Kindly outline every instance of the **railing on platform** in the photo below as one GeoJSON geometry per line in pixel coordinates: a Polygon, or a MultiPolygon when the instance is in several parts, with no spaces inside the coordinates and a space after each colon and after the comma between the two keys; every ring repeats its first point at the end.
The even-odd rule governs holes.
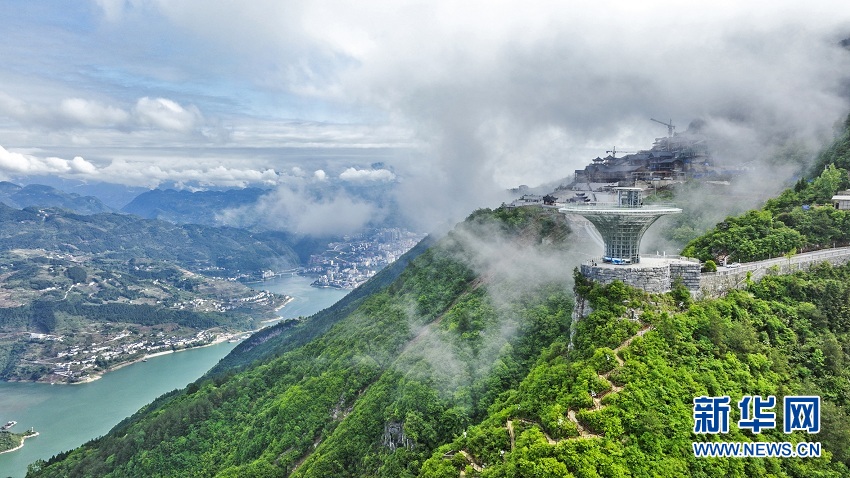
{"type": "Polygon", "coordinates": [[[785,257],[780,257],[746,263],[742,263],[738,266],[733,268],[726,267],[713,273],[703,273],[704,276],[711,276],[730,275],[748,271],[754,271],[775,266],[791,265],[814,262],[821,259],[825,260],[830,258],[837,257],[850,256],[850,247],[838,248],[814,251],[797,254],[789,258],[785,257]]]}

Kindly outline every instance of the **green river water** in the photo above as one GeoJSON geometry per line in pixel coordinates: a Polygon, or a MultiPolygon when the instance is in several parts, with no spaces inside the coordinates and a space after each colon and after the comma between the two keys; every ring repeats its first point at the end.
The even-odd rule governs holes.
{"type": "MultiPolygon", "coordinates": [[[[184,387],[202,375],[235,347],[236,343],[225,343],[151,358],[146,362],[131,365],[106,374],[100,379],[90,383],[77,385],[54,385],[35,383],[0,383],[0,423],[15,419],[18,423],[12,430],[20,433],[32,427],[41,434],[26,441],[24,448],[0,455],[0,477],[22,478],[26,473],[27,465],[38,459],[47,459],[56,454],[78,446],[107,432],[120,421],[165,392],[184,387]]],[[[332,289],[319,289],[308,286],[313,279],[297,276],[289,276],[251,285],[254,289],[263,289],[294,296],[294,300],[279,312],[285,318],[310,315],[331,305],[346,295],[347,291],[332,289]]]]}

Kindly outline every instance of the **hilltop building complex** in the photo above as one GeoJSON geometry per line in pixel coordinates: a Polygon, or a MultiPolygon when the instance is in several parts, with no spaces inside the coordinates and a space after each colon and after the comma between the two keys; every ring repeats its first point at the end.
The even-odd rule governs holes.
{"type": "Polygon", "coordinates": [[[605,158],[597,157],[583,169],[576,170],[574,179],[576,183],[615,183],[633,185],[638,181],[683,180],[693,177],[711,176],[716,174],[706,137],[700,133],[702,121],[694,120],[685,133],[673,133],[671,126],[669,136],[656,139],[651,149],[636,152],[618,157],[616,147],[605,158]]]}

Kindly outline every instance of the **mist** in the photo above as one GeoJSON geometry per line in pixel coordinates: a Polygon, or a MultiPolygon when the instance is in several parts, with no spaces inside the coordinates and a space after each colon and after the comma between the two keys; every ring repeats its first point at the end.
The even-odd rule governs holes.
{"type": "MultiPolygon", "coordinates": [[[[420,231],[445,229],[478,206],[499,206],[508,187],[559,182],[613,146],[622,151],[646,149],[667,130],[648,118],[671,119],[680,133],[692,119],[703,119],[718,160],[776,174],[754,180],[762,199],[800,171],[801,165],[774,161],[790,149],[801,151],[794,163],[807,162],[831,137],[834,125],[848,115],[850,52],[839,43],[850,36],[850,14],[842,1],[833,0],[813,5],[787,0],[761,5],[727,1],[685,5],[665,0],[628,4],[612,1],[568,3],[542,0],[521,6],[505,2],[358,2],[349,6],[308,1],[235,3],[192,0],[180,2],[114,0],[76,6],[73,14],[22,5],[4,10],[1,23],[8,38],[0,48],[7,65],[0,74],[0,145],[10,154],[24,154],[35,171],[76,179],[108,181],[152,187],[166,180],[203,187],[277,184],[276,174],[297,165],[306,171],[324,170],[333,178],[354,167],[348,177],[364,179],[363,166],[382,160],[392,173],[392,194],[401,214],[420,231]],[[322,157],[342,148],[358,149],[357,161],[341,161],[332,169],[322,157]],[[312,150],[293,161],[277,153],[287,148],[312,150]],[[53,157],[90,165],[84,169],[48,164],[53,157]]],[[[314,210],[309,220],[287,209],[302,191],[287,185],[278,199],[259,206],[258,213],[317,231],[333,229],[336,208],[351,204],[353,218],[382,208],[364,195],[329,197],[327,208],[316,207],[310,195],[301,206],[314,210]]],[[[0,178],[28,174],[15,162],[0,163],[0,178]]],[[[340,231],[355,227],[343,220],[340,231]]]]}
{"type": "MultiPolygon", "coordinates": [[[[442,251],[451,251],[451,257],[470,269],[476,277],[471,291],[483,291],[485,304],[492,309],[492,320],[481,333],[476,345],[460,340],[457,333],[449,332],[445,326],[439,325],[443,318],[425,325],[414,304],[407,306],[408,324],[415,336],[400,354],[393,366],[407,375],[432,383],[447,396],[468,390],[478,380],[488,375],[506,353],[508,344],[515,339],[529,319],[522,314],[518,306],[530,298],[539,298],[546,287],[568,292],[572,289],[574,268],[592,255],[587,240],[573,232],[561,243],[539,243],[529,235],[506,233],[501,225],[493,221],[485,222],[464,222],[452,230],[441,242],[442,251]]],[[[558,222],[565,224],[567,219],[561,214],[554,213],[558,222]]],[[[466,396],[455,396],[462,403],[470,398],[466,396]]]]}

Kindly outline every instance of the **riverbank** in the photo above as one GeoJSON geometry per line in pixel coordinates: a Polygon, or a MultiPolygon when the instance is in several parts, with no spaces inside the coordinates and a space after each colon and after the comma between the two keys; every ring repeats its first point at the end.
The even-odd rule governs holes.
{"type": "Polygon", "coordinates": [[[32,433],[28,433],[19,435],[13,434],[14,435],[20,436],[21,441],[17,447],[9,449],[4,451],[0,451],[0,456],[1,454],[10,453],[16,451],[23,448],[26,440],[28,438],[39,436],[40,432],[36,432],[32,433]]]}
{"type": "Polygon", "coordinates": [[[118,423],[161,395],[176,389],[182,389],[199,378],[235,347],[235,343],[224,342],[215,346],[189,349],[183,353],[169,354],[151,359],[146,363],[124,368],[105,374],[102,378],[84,386],[52,386],[41,383],[12,383],[0,382],[0,415],[14,417],[22,432],[33,427],[42,434],[37,440],[27,441],[25,448],[12,453],[0,455],[0,477],[24,478],[29,464],[39,459],[47,460],[52,456],[79,446],[92,439],[104,435],[118,423]]]}
{"type": "Polygon", "coordinates": [[[111,366],[105,370],[94,372],[86,378],[70,384],[78,384],[89,383],[99,379],[105,374],[122,368],[131,365],[146,362],[148,359],[171,354],[178,352],[193,350],[220,344],[244,336],[242,335],[253,333],[253,331],[243,331],[234,333],[222,334],[217,334],[213,340],[209,343],[202,345],[187,347],[175,350],[166,350],[150,354],[146,354],[139,358],[130,361],[124,362],[111,366]]]}
{"type": "Polygon", "coordinates": [[[87,375],[71,382],[66,379],[57,379],[57,374],[51,374],[43,376],[36,380],[20,380],[6,381],[6,383],[36,383],[68,385],[73,385],[88,384],[101,379],[104,375],[128,366],[144,362],[151,358],[179,352],[198,349],[240,339],[247,334],[251,334],[257,330],[252,330],[248,331],[240,331],[229,333],[217,333],[210,342],[200,345],[185,347],[174,350],[165,350],[148,354],[142,354],[133,359],[113,364],[104,369],[98,370],[89,370],[87,375]]]}
{"type": "Polygon", "coordinates": [[[295,299],[294,297],[288,296],[287,297],[281,305],[276,308],[275,309],[275,313],[279,313],[280,310],[284,308],[284,307],[295,299]]]}
{"type": "MultiPolygon", "coordinates": [[[[24,426],[33,426],[44,435],[15,453],[0,455],[0,477],[24,478],[29,464],[39,459],[47,460],[52,456],[77,447],[94,438],[104,435],[118,423],[164,393],[183,388],[203,375],[237,345],[222,337],[223,342],[213,347],[197,347],[178,354],[172,353],[150,359],[148,363],[134,367],[122,367],[85,386],[75,387],[55,387],[43,383],[21,382],[0,382],[0,410],[13,415],[24,426]]],[[[270,291],[295,297],[279,314],[285,318],[308,317],[320,310],[328,307],[343,297],[347,291],[315,288],[308,286],[312,279],[301,276],[286,276],[267,281],[262,286],[270,291]]]]}

